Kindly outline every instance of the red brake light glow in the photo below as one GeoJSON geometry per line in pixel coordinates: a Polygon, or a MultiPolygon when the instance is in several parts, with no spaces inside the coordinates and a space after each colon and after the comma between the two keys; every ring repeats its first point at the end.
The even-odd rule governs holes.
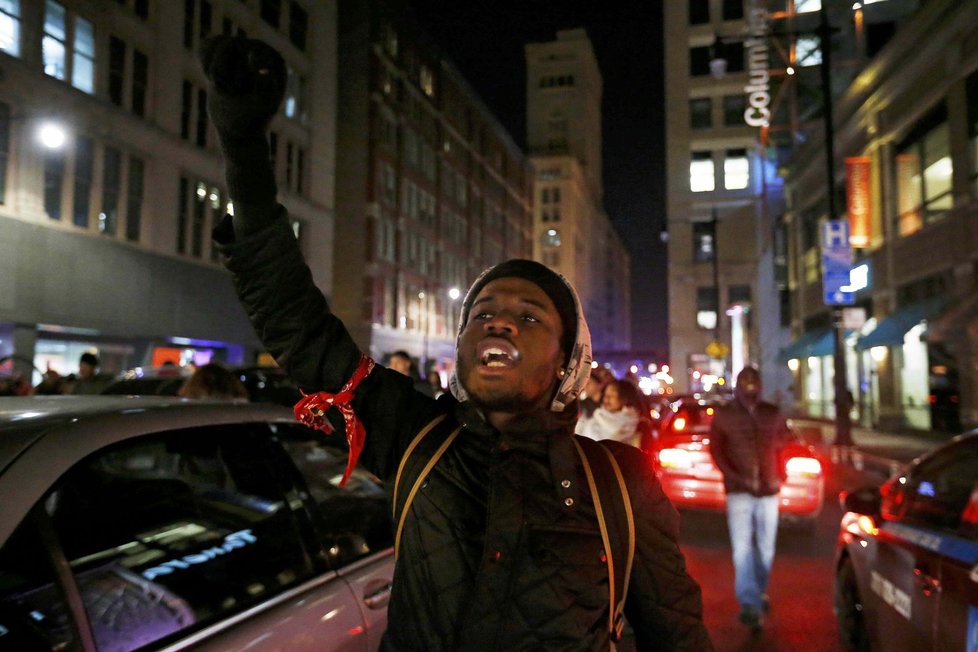
{"type": "Polygon", "coordinates": [[[791,457],[786,464],[786,470],[789,475],[814,476],[820,475],[822,471],[822,466],[818,459],[811,457],[791,457]]]}
{"type": "Polygon", "coordinates": [[[672,427],[674,431],[681,432],[686,428],[687,422],[686,418],[682,416],[677,416],[673,421],[672,427]]]}
{"type": "Polygon", "coordinates": [[[858,536],[865,536],[863,535],[875,536],[879,533],[878,529],[873,518],[867,515],[862,515],[851,512],[847,512],[843,517],[842,522],[843,529],[849,533],[858,536]]]}
{"type": "Polygon", "coordinates": [[[676,448],[667,448],[659,451],[658,456],[659,463],[664,468],[687,469],[692,467],[692,460],[689,452],[685,450],[676,448]]]}

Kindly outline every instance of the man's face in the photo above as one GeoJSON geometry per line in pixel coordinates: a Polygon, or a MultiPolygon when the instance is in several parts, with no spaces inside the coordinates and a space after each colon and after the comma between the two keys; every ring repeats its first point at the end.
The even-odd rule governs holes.
{"type": "Polygon", "coordinates": [[[410,360],[403,357],[395,355],[390,358],[389,364],[389,368],[404,375],[410,375],[410,370],[411,364],[410,360]]]}
{"type": "Polygon", "coordinates": [[[93,365],[87,362],[79,362],[79,371],[78,376],[83,379],[87,379],[94,376],[95,368],[93,365]]]}
{"type": "Polygon", "coordinates": [[[748,369],[741,373],[737,379],[736,392],[748,400],[754,401],[759,397],[761,390],[761,380],[759,375],[755,370],[748,369]]]}
{"type": "Polygon", "coordinates": [[[487,411],[518,413],[548,407],[558,381],[558,371],[564,363],[560,345],[563,329],[559,314],[551,299],[538,285],[525,279],[505,277],[493,280],[484,286],[474,300],[459,343],[458,358],[458,377],[474,403],[487,411]]]}

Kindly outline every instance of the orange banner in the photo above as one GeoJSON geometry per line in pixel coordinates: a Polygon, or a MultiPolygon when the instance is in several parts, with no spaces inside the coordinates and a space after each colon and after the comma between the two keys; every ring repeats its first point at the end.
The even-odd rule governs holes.
{"type": "Polygon", "coordinates": [[[850,245],[854,248],[864,248],[870,245],[872,227],[870,182],[871,168],[871,159],[867,157],[846,157],[847,189],[847,204],[850,232],[850,245]]]}

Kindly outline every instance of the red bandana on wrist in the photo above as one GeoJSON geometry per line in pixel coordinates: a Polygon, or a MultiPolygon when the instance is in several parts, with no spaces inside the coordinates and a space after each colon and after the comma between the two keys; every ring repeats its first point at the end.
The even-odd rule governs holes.
{"type": "Polygon", "coordinates": [[[355,466],[363,448],[365,437],[365,428],[350,404],[354,396],[354,391],[360,383],[372,370],[375,364],[374,360],[362,353],[359,364],[349,381],[335,394],[322,391],[308,395],[303,392],[303,398],[294,406],[294,413],[297,420],[309,427],[331,434],[334,429],[324,415],[331,406],[337,407],[344,419],[346,436],[349,447],[348,463],[339,487],[345,486],[355,466]]]}

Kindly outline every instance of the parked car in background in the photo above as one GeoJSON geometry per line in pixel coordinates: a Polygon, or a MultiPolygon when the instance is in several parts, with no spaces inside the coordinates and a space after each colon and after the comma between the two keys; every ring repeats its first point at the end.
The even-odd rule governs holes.
{"type": "Polygon", "coordinates": [[[274,405],[110,396],[5,398],[0,406],[0,641],[0,650],[83,650],[186,649],[377,650],[384,629],[393,573],[392,538],[385,491],[377,477],[357,468],[346,487],[338,487],[347,460],[344,437],[329,437],[296,422],[290,410],[274,405]]]}
{"type": "MultiPolygon", "coordinates": [[[[651,455],[656,473],[667,495],[678,509],[691,508],[724,511],[727,506],[722,474],[715,464],[710,451],[710,429],[716,409],[732,398],[723,394],[696,394],[679,397],[661,419],[651,445],[645,450],[651,455]]],[[[787,478],[779,494],[779,508],[782,519],[812,526],[821,511],[824,501],[824,469],[817,451],[814,447],[802,441],[788,445],[782,452],[782,461],[787,478]]]]}
{"type": "MultiPolygon", "coordinates": [[[[122,395],[151,395],[176,396],[183,383],[190,375],[191,368],[170,366],[153,368],[136,368],[123,373],[103,390],[101,394],[122,395]]],[[[302,398],[298,386],[281,368],[273,366],[234,366],[229,369],[237,375],[248,391],[250,400],[254,402],[268,402],[291,407],[302,398]]]]}
{"type": "Polygon", "coordinates": [[[908,465],[879,487],[865,487],[839,495],[845,514],[841,520],[836,559],[835,607],[843,650],[876,650],[883,652],[930,650],[978,650],[978,431],[959,436],[908,465]]]}

